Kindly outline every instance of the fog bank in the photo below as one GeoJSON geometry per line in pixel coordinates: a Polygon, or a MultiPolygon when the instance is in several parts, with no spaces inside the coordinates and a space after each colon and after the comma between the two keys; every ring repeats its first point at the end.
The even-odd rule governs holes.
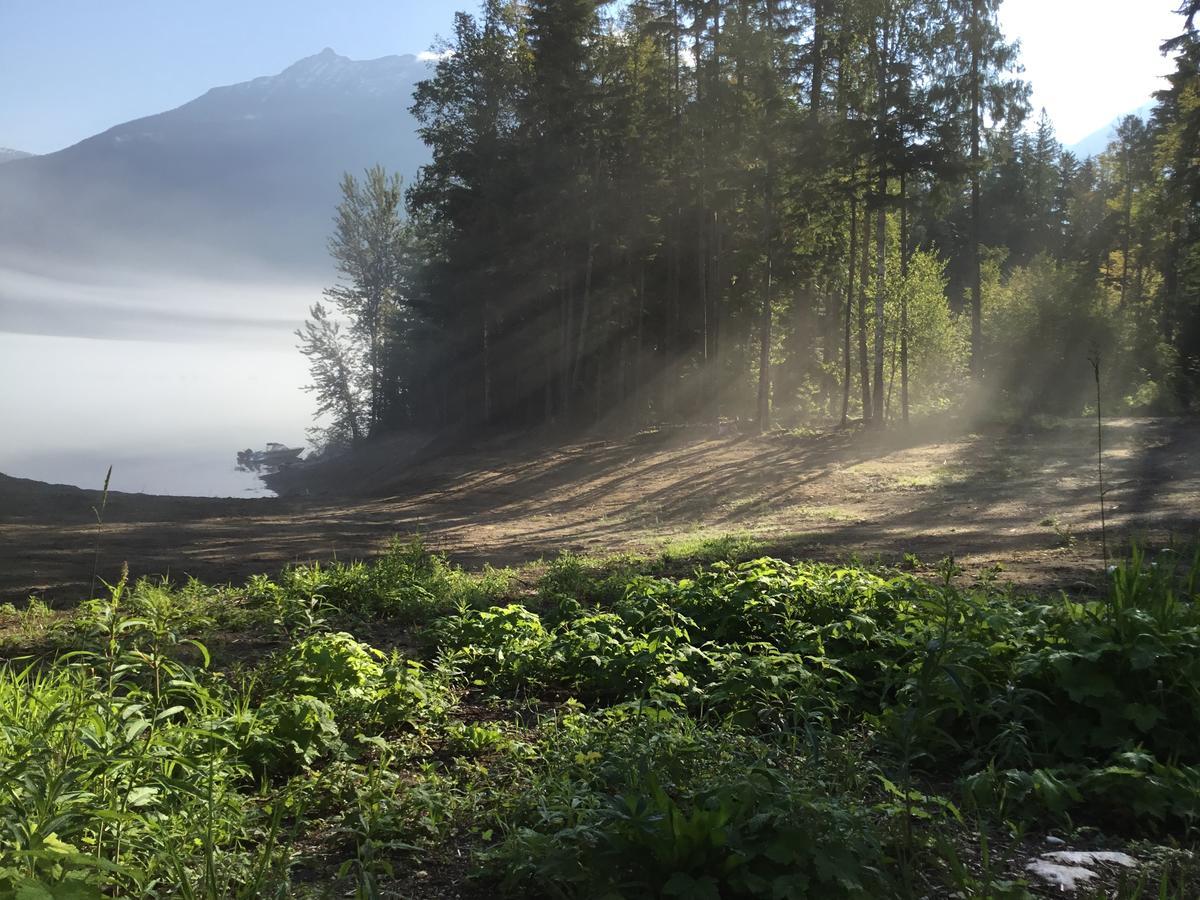
{"type": "Polygon", "coordinates": [[[0,417],[0,471],[12,476],[98,488],[110,463],[114,466],[112,489],[181,495],[240,496],[262,491],[261,481],[234,468],[236,450],[277,441],[299,446],[310,422],[311,398],[301,389],[308,379],[305,361],[295,348],[293,331],[321,290],[316,286],[207,283],[190,279],[170,283],[121,277],[119,273],[57,280],[47,275],[0,269],[0,417]]]}

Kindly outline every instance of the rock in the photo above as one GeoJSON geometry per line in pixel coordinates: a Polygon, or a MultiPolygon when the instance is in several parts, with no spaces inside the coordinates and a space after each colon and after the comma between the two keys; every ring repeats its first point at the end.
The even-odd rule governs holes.
{"type": "Polygon", "coordinates": [[[1106,863],[1116,864],[1128,868],[1134,868],[1138,867],[1138,861],[1131,856],[1122,852],[1108,851],[1055,851],[1046,853],[1042,856],[1063,864],[1085,866],[1106,863]]]}
{"type": "MultiPolygon", "coordinates": [[[[1079,886],[1096,878],[1097,874],[1091,867],[1104,864],[1111,864],[1129,868],[1137,868],[1137,860],[1125,853],[1112,851],[1078,851],[1058,850],[1044,853],[1041,857],[1027,863],[1026,870],[1047,883],[1064,891],[1073,891],[1079,886]]],[[[1045,842],[1055,847],[1064,843],[1060,838],[1047,837],[1045,842]]]]}
{"type": "Polygon", "coordinates": [[[1096,873],[1089,869],[1079,866],[1063,865],[1040,858],[1031,861],[1026,865],[1026,869],[1045,882],[1062,890],[1073,891],[1081,884],[1097,878],[1096,873]]]}

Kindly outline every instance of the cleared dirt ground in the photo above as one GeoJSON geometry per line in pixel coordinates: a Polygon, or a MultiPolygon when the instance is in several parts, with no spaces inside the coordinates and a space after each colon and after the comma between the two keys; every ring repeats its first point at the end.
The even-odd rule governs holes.
{"type": "MultiPolygon", "coordinates": [[[[1046,430],[876,436],[848,430],[814,435],[715,435],[711,429],[670,429],[617,440],[579,441],[538,448],[531,440],[495,439],[452,451],[399,441],[287,480],[292,497],[237,501],[112,493],[98,541],[100,576],[111,580],[126,559],[134,573],[230,582],[298,560],[368,557],[381,551],[393,536],[421,533],[429,545],[468,565],[523,563],[568,550],[589,552],[644,551],[734,532],[760,536],[774,553],[832,560],[850,557],[896,561],[909,552],[929,562],[951,553],[972,573],[1000,562],[1004,577],[1027,584],[1070,587],[1096,580],[1100,567],[1094,424],[1082,421],[1046,430]]],[[[1200,422],[1122,418],[1105,423],[1106,504],[1111,543],[1139,536],[1153,544],[1194,538],[1200,528],[1200,422]]],[[[0,600],[20,601],[34,593],[66,604],[87,593],[93,568],[98,492],[0,477],[0,600]]]]}

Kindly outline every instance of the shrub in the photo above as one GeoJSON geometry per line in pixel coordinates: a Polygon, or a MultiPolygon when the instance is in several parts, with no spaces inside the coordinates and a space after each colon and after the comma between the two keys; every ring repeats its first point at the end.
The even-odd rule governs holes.
{"type": "Polygon", "coordinates": [[[284,693],[309,695],[326,701],[335,700],[361,699],[373,693],[382,679],[384,654],[344,632],[311,635],[286,649],[277,659],[273,687],[284,693]]]}
{"type": "Polygon", "coordinates": [[[518,813],[504,840],[486,856],[507,894],[520,896],[875,897],[883,886],[884,857],[863,807],[832,800],[803,786],[795,775],[769,765],[747,744],[693,730],[678,717],[618,714],[615,718],[578,716],[553,734],[544,774],[534,781],[525,811],[518,813]]]}

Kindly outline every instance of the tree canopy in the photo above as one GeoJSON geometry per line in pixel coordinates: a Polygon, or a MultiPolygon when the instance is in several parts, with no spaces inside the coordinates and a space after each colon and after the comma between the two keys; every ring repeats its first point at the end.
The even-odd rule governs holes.
{"type": "Polygon", "coordinates": [[[1029,118],[1028,87],[1015,75],[1016,52],[998,27],[999,0],[634,0],[622,4],[576,0],[486,1],[478,15],[461,13],[433,74],[416,89],[413,108],[432,158],[406,192],[407,227],[384,228],[380,243],[362,243],[354,209],[398,209],[399,188],[380,171],[348,185],[333,248],[350,285],[329,292],[361,338],[370,374],[365,416],[371,432],[406,424],[527,427],[546,423],[623,425],[740,418],[760,428],[812,420],[890,422],[974,402],[997,414],[1080,413],[1086,404],[1087,355],[1100,352],[1113,408],[1171,410],[1194,405],[1200,383],[1200,53],[1192,4],[1183,3],[1180,35],[1163,45],[1177,65],[1149,123],[1127,117],[1105,154],[1083,161],[1064,151],[1047,116],[1029,118]]]}

